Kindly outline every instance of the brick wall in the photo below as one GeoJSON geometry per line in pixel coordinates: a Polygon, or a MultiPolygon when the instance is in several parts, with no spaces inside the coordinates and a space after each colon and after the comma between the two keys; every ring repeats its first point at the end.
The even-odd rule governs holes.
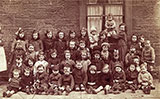
{"type": "Polygon", "coordinates": [[[150,40],[151,40],[152,44],[152,45],[155,49],[156,55],[156,64],[159,65],[160,63],[160,33],[160,0],[132,0],[132,27],[133,25],[132,29],[133,33],[139,33],[145,35],[145,37],[150,40]]]}
{"type": "Polygon", "coordinates": [[[62,30],[67,33],[70,29],[75,30],[78,32],[79,28],[79,1],[77,0],[0,0],[0,26],[2,26],[2,32],[5,33],[0,35],[3,35],[3,39],[5,42],[5,46],[6,52],[7,54],[10,50],[10,46],[12,41],[14,37],[14,33],[17,31],[18,27],[22,27],[25,31],[27,38],[30,38],[31,31],[34,29],[35,29],[39,30],[42,37],[43,37],[44,31],[47,29],[49,29],[53,31],[53,33],[55,33],[59,30],[62,30]]]}

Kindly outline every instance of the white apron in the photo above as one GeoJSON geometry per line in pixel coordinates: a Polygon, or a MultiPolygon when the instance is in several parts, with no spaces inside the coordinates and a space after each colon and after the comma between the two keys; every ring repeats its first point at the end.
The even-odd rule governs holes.
{"type": "Polygon", "coordinates": [[[6,57],[4,49],[4,47],[0,46],[0,72],[8,70],[7,69],[7,64],[6,57]]]}

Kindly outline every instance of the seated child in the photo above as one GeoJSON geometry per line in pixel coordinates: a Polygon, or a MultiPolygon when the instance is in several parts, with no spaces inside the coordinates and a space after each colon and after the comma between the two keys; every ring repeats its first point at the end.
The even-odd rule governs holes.
{"type": "Polygon", "coordinates": [[[40,64],[40,65],[37,66],[37,71],[35,77],[34,86],[35,90],[34,88],[35,92],[35,93],[40,94],[47,94],[48,88],[48,74],[45,70],[45,67],[44,66],[40,64]]]}
{"type": "Polygon", "coordinates": [[[139,74],[138,75],[138,82],[140,86],[140,87],[143,91],[145,94],[150,94],[151,88],[154,89],[155,89],[154,85],[153,84],[153,78],[151,74],[147,71],[147,65],[148,64],[144,63],[142,64],[141,65],[141,70],[139,74]]]}
{"type": "Polygon", "coordinates": [[[119,63],[117,63],[114,68],[113,73],[113,84],[112,89],[114,94],[119,94],[121,90],[122,91],[125,91],[125,87],[126,77],[125,73],[123,69],[123,66],[119,63]]]}
{"type": "Polygon", "coordinates": [[[61,74],[59,72],[59,66],[57,65],[53,65],[55,66],[51,67],[52,72],[49,76],[49,89],[47,93],[53,95],[61,95],[62,94],[60,90],[59,91],[58,80],[61,78],[61,74]]]}
{"type": "Polygon", "coordinates": [[[35,61],[33,58],[28,58],[30,59],[26,60],[25,65],[26,68],[30,68],[30,72],[33,74],[34,67],[35,61]]]}
{"type": "Polygon", "coordinates": [[[25,61],[29,59],[27,58],[33,58],[35,60],[37,60],[38,51],[37,53],[34,49],[34,46],[31,44],[29,44],[28,47],[27,53],[26,51],[25,61]]]}
{"type": "Polygon", "coordinates": [[[126,87],[127,89],[131,89],[134,94],[136,89],[137,89],[138,85],[138,81],[137,80],[138,76],[138,72],[136,68],[136,64],[134,63],[130,64],[131,65],[127,68],[126,75],[126,87]]]}
{"type": "Polygon", "coordinates": [[[34,78],[30,68],[26,67],[24,70],[24,73],[22,75],[20,85],[21,85],[21,89],[22,91],[28,93],[26,94],[31,94],[31,87],[33,83],[34,78]]]}
{"type": "Polygon", "coordinates": [[[20,83],[21,79],[20,74],[20,70],[16,69],[15,68],[12,72],[12,76],[9,80],[8,86],[7,87],[7,91],[5,92],[3,92],[3,97],[7,97],[5,96],[10,97],[14,94],[17,93],[20,89],[20,83]]]}
{"type": "Polygon", "coordinates": [[[109,43],[105,42],[104,41],[101,45],[102,50],[101,51],[101,57],[103,61],[107,64],[109,64],[110,60],[110,57],[111,55],[109,51],[109,47],[110,47],[109,43]]]}
{"type": "Polygon", "coordinates": [[[94,91],[97,93],[101,91],[102,90],[104,90],[104,94],[108,94],[110,91],[111,87],[113,83],[112,72],[111,74],[111,69],[108,64],[105,64],[103,68],[102,67],[102,71],[98,77],[99,77],[98,80],[98,88],[94,91]]]}
{"type": "Polygon", "coordinates": [[[96,94],[95,90],[98,86],[97,85],[98,76],[97,71],[97,67],[95,65],[91,64],[88,69],[87,74],[87,79],[86,88],[86,92],[89,94],[96,94]]]}
{"type": "Polygon", "coordinates": [[[80,40],[79,42],[79,46],[77,50],[81,53],[82,52],[84,51],[87,52],[87,57],[89,57],[90,59],[91,54],[90,56],[90,51],[88,47],[87,49],[86,42],[84,40],[80,40]]]}
{"type": "Polygon", "coordinates": [[[71,67],[66,65],[65,65],[63,69],[64,74],[62,75],[58,82],[60,89],[62,92],[62,94],[65,90],[66,91],[66,95],[70,95],[68,94],[73,90],[74,86],[74,79],[71,73],[71,67]]]}
{"type": "Polygon", "coordinates": [[[83,68],[81,61],[82,60],[76,60],[76,64],[74,69],[73,70],[72,74],[74,78],[75,84],[75,90],[77,91],[81,91],[79,90],[84,91],[85,90],[85,86],[87,81],[87,75],[83,68]]]}
{"type": "Polygon", "coordinates": [[[33,74],[35,75],[37,71],[37,67],[40,65],[42,65],[47,73],[48,71],[49,73],[48,67],[48,63],[45,59],[45,57],[44,53],[40,51],[38,55],[38,61],[36,63],[35,61],[33,74]]]}

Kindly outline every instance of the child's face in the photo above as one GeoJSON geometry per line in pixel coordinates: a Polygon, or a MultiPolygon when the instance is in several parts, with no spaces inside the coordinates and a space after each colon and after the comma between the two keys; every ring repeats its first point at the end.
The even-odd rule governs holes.
{"type": "Polygon", "coordinates": [[[95,59],[99,59],[100,58],[100,54],[97,53],[94,55],[95,59]]]}
{"type": "Polygon", "coordinates": [[[93,36],[97,34],[97,32],[96,31],[92,31],[91,33],[93,36]]]}
{"type": "Polygon", "coordinates": [[[86,46],[84,42],[82,44],[82,42],[78,45],[82,48],[86,48],[84,47],[86,46]]]}
{"type": "Polygon", "coordinates": [[[56,75],[57,74],[59,73],[59,70],[52,70],[52,73],[56,75]]]}
{"type": "Polygon", "coordinates": [[[121,31],[125,31],[125,26],[123,25],[121,25],[120,28],[121,31]]]}
{"type": "Polygon", "coordinates": [[[33,33],[33,37],[34,39],[38,39],[38,33],[33,33]]]}
{"type": "Polygon", "coordinates": [[[119,58],[119,54],[118,53],[114,53],[114,59],[118,60],[119,58]]]}
{"type": "Polygon", "coordinates": [[[101,39],[105,39],[106,37],[105,33],[104,35],[103,33],[100,37],[101,39]]]}
{"type": "Polygon", "coordinates": [[[17,58],[16,61],[18,63],[22,63],[23,59],[22,61],[22,58],[17,58]]]}
{"type": "Polygon", "coordinates": [[[51,53],[51,57],[54,58],[58,57],[57,56],[57,54],[58,53],[55,52],[51,53]]]}
{"type": "Polygon", "coordinates": [[[108,16],[108,20],[111,21],[113,19],[112,16],[108,16]]]}
{"type": "Polygon", "coordinates": [[[147,71],[147,69],[144,65],[143,67],[142,65],[141,70],[143,72],[147,71]]]}
{"type": "Polygon", "coordinates": [[[19,34],[19,37],[22,38],[24,37],[24,33],[23,32],[19,34]]]}
{"type": "Polygon", "coordinates": [[[138,66],[140,64],[140,60],[137,58],[135,58],[134,61],[138,66]]]}
{"type": "Polygon", "coordinates": [[[136,49],[135,48],[131,48],[130,51],[131,54],[135,54],[136,53],[136,49]]]}
{"type": "Polygon", "coordinates": [[[13,75],[14,78],[19,78],[20,76],[19,72],[14,72],[13,75]]]}
{"type": "Polygon", "coordinates": [[[121,72],[122,68],[121,70],[121,66],[120,68],[119,66],[115,68],[116,73],[117,72],[121,72]]]}
{"type": "Polygon", "coordinates": [[[129,71],[134,71],[136,69],[134,64],[131,64],[129,69],[131,70],[129,71]]]}
{"type": "Polygon", "coordinates": [[[42,66],[38,68],[38,73],[43,73],[45,71],[43,66],[42,66]]]}
{"type": "Polygon", "coordinates": [[[146,41],[145,44],[146,49],[147,48],[150,47],[150,41],[146,41]]]}
{"type": "Polygon", "coordinates": [[[64,67],[64,74],[66,75],[70,75],[71,71],[71,68],[69,67],[64,67]]]}
{"type": "Polygon", "coordinates": [[[52,32],[48,32],[50,33],[47,33],[47,37],[50,38],[52,38],[53,35],[52,32]]]}
{"type": "Polygon", "coordinates": [[[34,46],[32,45],[31,44],[28,48],[29,51],[32,52],[34,51],[34,46]]]}
{"type": "Polygon", "coordinates": [[[28,64],[29,66],[33,66],[34,64],[35,63],[31,60],[28,60],[28,64]]]}
{"type": "Polygon", "coordinates": [[[83,66],[82,65],[80,61],[77,61],[75,67],[78,69],[82,69],[83,66]]]}
{"type": "Polygon", "coordinates": [[[70,59],[71,55],[70,53],[65,53],[65,57],[66,59],[70,59]]]}
{"type": "Polygon", "coordinates": [[[137,36],[133,35],[132,37],[132,41],[135,42],[137,41],[137,36]]]}
{"type": "Polygon", "coordinates": [[[106,64],[102,70],[103,73],[108,73],[109,71],[109,65],[107,63],[107,66],[106,64]]]}
{"type": "Polygon", "coordinates": [[[71,38],[75,38],[76,34],[75,32],[72,32],[70,35],[71,38]]]}
{"type": "Polygon", "coordinates": [[[72,41],[69,43],[69,47],[72,49],[74,49],[76,44],[74,44],[76,43],[72,41]]]}
{"type": "Polygon", "coordinates": [[[64,33],[62,32],[59,33],[59,38],[62,39],[64,38],[64,33]]]}
{"type": "Polygon", "coordinates": [[[39,55],[39,59],[40,61],[44,60],[45,56],[44,58],[44,55],[39,55]]]}
{"type": "Polygon", "coordinates": [[[86,30],[82,29],[81,33],[83,37],[84,36],[86,35],[86,30]]]}
{"type": "Polygon", "coordinates": [[[82,52],[81,55],[82,59],[86,59],[87,57],[87,53],[86,52],[82,52]]]}
{"type": "Polygon", "coordinates": [[[29,76],[30,75],[30,71],[28,70],[27,69],[24,73],[25,76],[29,76]]]}
{"type": "Polygon", "coordinates": [[[90,70],[91,75],[92,74],[95,74],[97,72],[94,70],[90,70]]]}
{"type": "Polygon", "coordinates": [[[144,37],[140,37],[140,42],[144,42],[145,40],[145,38],[144,37]]]}
{"type": "Polygon", "coordinates": [[[102,50],[107,50],[108,52],[108,46],[102,46],[102,50]]]}

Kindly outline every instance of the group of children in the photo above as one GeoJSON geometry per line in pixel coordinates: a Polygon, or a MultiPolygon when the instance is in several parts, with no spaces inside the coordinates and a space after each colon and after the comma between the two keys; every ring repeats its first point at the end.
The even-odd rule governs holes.
{"type": "Polygon", "coordinates": [[[96,94],[103,90],[104,90],[104,94],[114,93],[117,94],[125,91],[130,88],[134,92],[138,89],[142,89],[144,93],[149,94],[152,88],[154,89],[152,73],[155,61],[155,55],[154,50],[151,46],[149,40],[145,40],[144,36],[140,35],[140,36],[133,34],[130,41],[127,41],[126,25],[123,23],[119,25],[119,30],[116,30],[116,23],[113,17],[110,13],[107,18],[106,24],[106,29],[99,33],[97,33],[96,27],[92,27],[89,34],[86,28],[82,28],[78,37],[76,31],[69,31],[68,38],[63,31],[59,31],[55,37],[52,32],[47,30],[45,34],[45,38],[41,39],[38,31],[34,30],[32,34],[32,39],[26,41],[24,31],[20,28],[16,33],[16,37],[12,44],[11,51],[10,59],[8,63],[10,67],[9,77],[9,81],[7,89],[3,94],[4,98],[5,96],[9,97],[18,91],[22,91],[28,94],[43,94],[60,95],[64,93],[64,91],[67,96],[72,90],[79,91],[85,91],[90,94],[96,94]]]}

